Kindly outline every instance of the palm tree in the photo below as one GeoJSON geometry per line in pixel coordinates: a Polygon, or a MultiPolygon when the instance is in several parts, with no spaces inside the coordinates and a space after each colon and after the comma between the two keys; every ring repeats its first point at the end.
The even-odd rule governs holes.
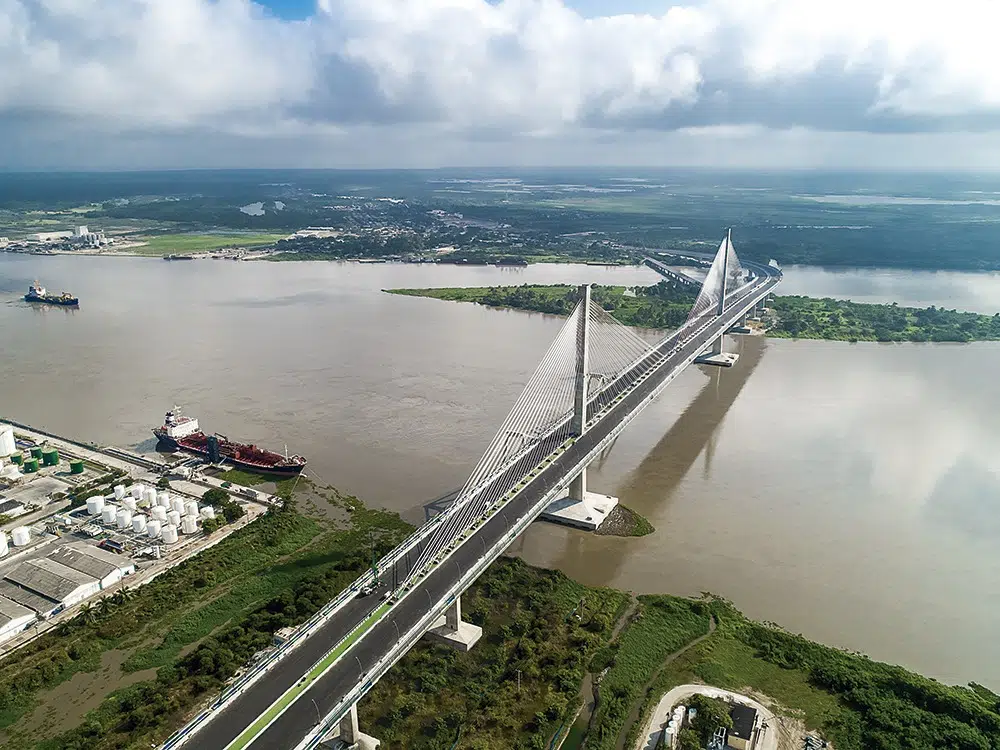
{"type": "Polygon", "coordinates": [[[111,597],[105,597],[100,599],[96,606],[97,613],[102,618],[106,617],[110,613],[114,606],[111,597]]]}
{"type": "Polygon", "coordinates": [[[91,624],[96,621],[96,613],[93,607],[90,603],[85,603],[81,605],[78,616],[86,623],[91,624]]]}

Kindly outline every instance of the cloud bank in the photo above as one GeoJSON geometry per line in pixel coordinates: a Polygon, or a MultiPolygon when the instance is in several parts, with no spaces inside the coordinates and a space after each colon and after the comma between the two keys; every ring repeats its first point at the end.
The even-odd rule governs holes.
{"type": "Polygon", "coordinates": [[[0,0],[0,133],[8,145],[0,158],[16,158],[12,142],[66,148],[63,140],[95,144],[112,137],[144,143],[156,134],[169,143],[182,138],[273,140],[312,138],[341,142],[347,136],[382,132],[399,145],[418,134],[445,133],[468,142],[487,140],[624,138],[639,132],[667,134],[675,140],[700,136],[749,140],[762,132],[879,134],[992,133],[1000,124],[1000,48],[991,39],[1000,11],[994,0],[953,0],[948,5],[885,0],[709,0],[664,6],[654,13],[583,15],[561,0],[320,0],[314,15],[303,21],[284,21],[251,0],[0,0]]]}

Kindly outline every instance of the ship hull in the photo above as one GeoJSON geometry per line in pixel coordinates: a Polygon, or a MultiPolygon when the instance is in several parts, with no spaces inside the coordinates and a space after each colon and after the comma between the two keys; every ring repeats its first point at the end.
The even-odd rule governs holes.
{"type": "MultiPolygon", "coordinates": [[[[304,464],[292,464],[272,466],[246,461],[239,458],[223,454],[225,461],[238,468],[255,473],[286,477],[295,476],[301,473],[305,466],[304,464]]],[[[154,429],[153,434],[158,438],[158,447],[163,447],[175,451],[182,451],[209,458],[209,451],[200,447],[187,444],[169,436],[160,430],[154,429]]]]}
{"type": "Polygon", "coordinates": [[[79,305],[79,298],[73,298],[66,299],[62,298],[47,298],[26,294],[23,299],[28,302],[61,306],[70,306],[74,307],[79,305]]]}

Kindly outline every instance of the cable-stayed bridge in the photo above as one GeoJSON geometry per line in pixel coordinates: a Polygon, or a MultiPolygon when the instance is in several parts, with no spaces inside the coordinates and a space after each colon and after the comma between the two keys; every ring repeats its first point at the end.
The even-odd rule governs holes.
{"type": "Polygon", "coordinates": [[[427,634],[464,651],[474,646],[482,631],[461,619],[460,594],[542,513],[568,513],[576,521],[598,523],[616,501],[587,490],[586,468],[667,385],[692,362],[729,366],[737,359],[723,350],[724,335],[762,306],[782,276],[776,267],[741,262],[726,234],[685,324],[654,345],[645,341],[590,300],[589,286],[582,287],[578,304],[554,340],[455,501],[378,564],[378,579],[371,571],[309,621],[285,645],[241,677],[206,710],[166,742],[163,748],[293,750],[340,746],[366,748],[376,746],[378,741],[359,733],[356,704],[412,645],[427,634]]]}

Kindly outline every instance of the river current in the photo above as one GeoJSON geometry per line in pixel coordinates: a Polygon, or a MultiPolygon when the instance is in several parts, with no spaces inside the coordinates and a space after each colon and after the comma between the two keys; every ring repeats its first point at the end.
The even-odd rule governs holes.
{"type": "MultiPolygon", "coordinates": [[[[754,339],[730,340],[742,357],[732,370],[690,367],[625,432],[591,471],[592,488],[614,495],[650,519],[657,532],[641,539],[602,537],[537,523],[512,548],[531,563],[557,567],[583,582],[647,592],[723,594],[751,616],[772,621],[825,643],[855,649],[950,682],[978,681],[1000,689],[1000,586],[1000,391],[994,386],[1000,365],[1000,344],[880,344],[754,339]]],[[[151,429],[174,403],[200,418],[205,429],[307,455],[316,477],[418,522],[424,504],[462,484],[562,322],[551,316],[384,294],[382,288],[537,283],[655,284],[658,277],[649,269],[547,264],[515,269],[390,264],[179,262],[134,258],[29,257],[0,254],[0,414],[69,436],[150,450],[151,429]],[[36,276],[54,292],[65,288],[81,297],[80,310],[31,307],[19,299],[36,276]]],[[[792,267],[780,292],[997,312],[1000,308],[1000,277],[986,274],[842,271],[792,267]]]]}

